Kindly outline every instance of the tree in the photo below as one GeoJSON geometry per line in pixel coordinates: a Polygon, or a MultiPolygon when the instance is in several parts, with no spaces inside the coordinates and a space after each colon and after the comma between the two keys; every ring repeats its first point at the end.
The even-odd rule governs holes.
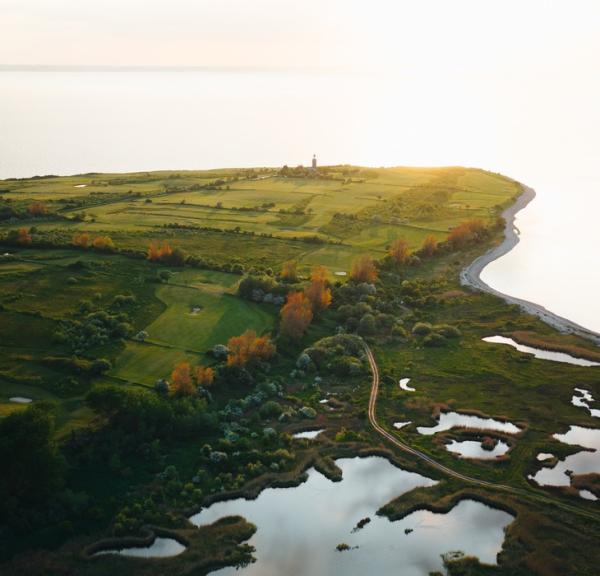
{"type": "Polygon", "coordinates": [[[297,264],[295,260],[291,260],[283,263],[281,273],[281,279],[290,282],[296,282],[298,278],[297,275],[297,264]]]}
{"type": "Polygon", "coordinates": [[[73,243],[74,245],[85,249],[89,247],[90,241],[90,235],[87,233],[76,233],[73,237],[73,243]]]}
{"type": "Polygon", "coordinates": [[[473,219],[461,223],[450,231],[448,238],[448,242],[455,248],[461,248],[471,244],[480,242],[486,237],[488,232],[484,222],[480,219],[473,219]]]}
{"type": "Polygon", "coordinates": [[[160,248],[157,242],[151,241],[148,247],[147,255],[147,259],[151,261],[158,261],[160,256],[160,248]]]}
{"type": "Polygon", "coordinates": [[[99,236],[94,239],[92,243],[92,247],[97,250],[114,250],[115,246],[112,240],[109,236],[99,236]]]}
{"type": "Polygon", "coordinates": [[[42,505],[51,498],[62,481],[62,462],[54,440],[54,416],[51,408],[48,404],[40,402],[22,411],[13,412],[0,419],[0,457],[3,467],[0,477],[0,517],[10,524],[23,522],[24,509],[35,509],[38,514],[42,505]]]}
{"type": "Polygon", "coordinates": [[[30,234],[26,228],[19,228],[18,232],[17,233],[17,243],[21,245],[31,245],[32,243],[32,238],[30,234]]]}
{"type": "Polygon", "coordinates": [[[389,250],[389,254],[395,264],[399,265],[403,265],[407,262],[410,255],[410,251],[408,243],[404,238],[400,238],[391,243],[389,250]]]}
{"type": "Polygon", "coordinates": [[[292,339],[300,339],[312,321],[313,313],[311,303],[304,293],[297,292],[293,292],[288,295],[286,304],[281,308],[281,314],[280,331],[283,336],[292,339]]]}
{"type": "Polygon", "coordinates": [[[376,281],[377,277],[377,270],[374,262],[368,253],[357,258],[353,263],[352,270],[351,269],[350,279],[359,282],[363,282],[372,283],[376,281]]]}
{"type": "Polygon", "coordinates": [[[437,241],[433,235],[428,235],[425,239],[422,246],[421,251],[424,256],[429,257],[433,256],[437,250],[437,241]]]}
{"type": "Polygon", "coordinates": [[[328,278],[329,272],[324,266],[315,266],[311,273],[311,283],[305,288],[304,293],[310,302],[314,314],[318,314],[330,306],[332,298],[331,291],[328,285],[328,278]]]}
{"type": "Polygon", "coordinates": [[[214,379],[214,370],[209,367],[205,367],[201,365],[198,365],[195,370],[195,378],[197,385],[206,388],[210,387],[213,383],[214,379]]]}
{"type": "Polygon", "coordinates": [[[230,338],[227,345],[229,352],[226,363],[230,366],[234,365],[241,366],[260,360],[267,360],[275,354],[276,349],[268,334],[259,338],[254,330],[248,330],[241,335],[230,338]]]}
{"type": "Polygon", "coordinates": [[[173,394],[177,396],[189,396],[195,394],[196,390],[193,384],[192,379],[190,364],[186,362],[182,362],[175,365],[171,375],[171,389],[173,394]]]}
{"type": "Polygon", "coordinates": [[[46,215],[48,211],[46,205],[41,202],[34,202],[29,205],[27,210],[30,215],[34,217],[46,215]]]}

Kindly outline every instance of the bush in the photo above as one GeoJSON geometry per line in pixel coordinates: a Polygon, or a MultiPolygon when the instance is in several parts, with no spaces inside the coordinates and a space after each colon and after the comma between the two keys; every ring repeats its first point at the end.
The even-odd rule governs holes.
{"type": "Polygon", "coordinates": [[[436,332],[447,338],[460,338],[461,334],[460,330],[454,326],[445,324],[443,325],[438,325],[434,327],[435,332],[436,332]]]}
{"type": "Polygon", "coordinates": [[[280,404],[275,401],[271,400],[263,404],[259,410],[260,415],[265,419],[278,417],[282,412],[282,408],[280,404]]]}
{"type": "Polygon", "coordinates": [[[376,327],[375,318],[372,314],[368,313],[363,315],[358,324],[358,330],[359,334],[364,335],[373,335],[376,331],[376,327]]]}
{"type": "Polygon", "coordinates": [[[447,341],[443,335],[433,332],[426,336],[423,340],[423,345],[430,347],[440,347],[445,345],[447,341]]]}
{"type": "Polygon", "coordinates": [[[111,369],[112,365],[107,359],[102,358],[96,359],[92,362],[90,370],[93,374],[99,375],[104,373],[111,369]]]}
{"type": "Polygon", "coordinates": [[[412,329],[412,334],[420,336],[426,336],[432,332],[432,325],[428,323],[422,322],[417,322],[412,329]]]}
{"type": "Polygon", "coordinates": [[[304,418],[308,419],[312,419],[316,418],[317,413],[314,409],[310,407],[305,406],[301,408],[300,408],[298,412],[304,418]]]}

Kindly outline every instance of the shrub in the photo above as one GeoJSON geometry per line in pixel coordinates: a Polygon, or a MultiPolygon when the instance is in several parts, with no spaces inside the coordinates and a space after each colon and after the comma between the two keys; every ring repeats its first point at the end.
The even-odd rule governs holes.
{"type": "Polygon", "coordinates": [[[282,408],[280,404],[275,401],[271,400],[263,404],[259,410],[260,416],[266,419],[269,418],[275,418],[279,416],[282,412],[282,408]]]}
{"type": "Polygon", "coordinates": [[[445,345],[447,341],[443,335],[433,332],[423,338],[423,345],[430,347],[440,347],[445,345]]]}
{"type": "Polygon", "coordinates": [[[445,324],[443,325],[438,325],[434,327],[435,332],[436,332],[447,338],[460,338],[461,334],[460,330],[454,326],[445,324]]]}
{"type": "Polygon", "coordinates": [[[431,324],[423,322],[416,322],[412,329],[412,334],[420,336],[426,336],[432,332],[432,328],[431,324]]]}

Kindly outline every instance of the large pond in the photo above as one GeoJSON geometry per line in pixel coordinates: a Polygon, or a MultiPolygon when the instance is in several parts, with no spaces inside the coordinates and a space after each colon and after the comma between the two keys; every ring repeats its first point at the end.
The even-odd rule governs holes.
{"type": "Polygon", "coordinates": [[[118,548],[96,552],[94,556],[110,554],[115,554],[132,557],[149,558],[163,558],[172,557],[180,554],[187,548],[175,539],[157,537],[150,546],[141,547],[118,548]]]}
{"type": "Polygon", "coordinates": [[[564,459],[559,461],[554,467],[543,467],[534,475],[529,477],[541,486],[567,486],[571,484],[570,473],[577,475],[592,473],[600,473],[600,429],[593,429],[572,425],[567,433],[553,435],[554,438],[566,444],[580,446],[587,449],[568,456],[564,459]]]}
{"type": "Polygon", "coordinates": [[[431,435],[458,427],[504,432],[510,434],[517,434],[522,430],[512,423],[499,421],[491,418],[483,418],[478,416],[462,414],[455,412],[444,412],[440,414],[439,420],[437,425],[432,427],[418,427],[417,430],[420,434],[427,435],[431,435]]]}
{"type": "Polygon", "coordinates": [[[571,364],[588,367],[593,366],[600,366],[600,363],[572,356],[566,353],[541,349],[520,344],[510,338],[496,335],[489,337],[483,338],[483,341],[490,343],[503,344],[512,346],[517,350],[523,353],[532,354],[535,358],[571,364]]]}
{"type": "MultiPolygon", "coordinates": [[[[343,473],[343,480],[336,484],[313,469],[309,470],[307,481],[295,488],[263,490],[256,500],[238,499],[215,503],[190,519],[196,525],[210,524],[227,515],[242,515],[259,528],[250,542],[256,549],[257,562],[242,570],[242,574],[256,576],[313,576],[337,574],[362,576],[366,574],[414,576],[423,576],[443,569],[440,554],[457,550],[476,556],[484,563],[494,564],[504,541],[504,529],[514,520],[511,515],[474,501],[462,501],[447,514],[418,511],[395,523],[374,514],[380,507],[394,498],[419,486],[432,486],[436,482],[420,475],[399,469],[380,457],[336,460],[343,473]],[[357,523],[366,516],[372,519],[363,529],[352,532],[357,523]],[[339,553],[335,547],[342,542],[358,548],[339,553]]],[[[220,576],[237,574],[235,568],[225,568],[217,572],[220,576]]]]}

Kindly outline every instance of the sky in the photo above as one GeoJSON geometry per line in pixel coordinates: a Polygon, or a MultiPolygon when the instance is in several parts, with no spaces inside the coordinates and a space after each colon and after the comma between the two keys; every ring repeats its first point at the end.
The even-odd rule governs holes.
{"type": "Polygon", "coordinates": [[[530,66],[553,67],[577,53],[579,62],[570,64],[586,67],[599,52],[600,5],[594,0],[500,0],[412,0],[251,0],[0,0],[0,65],[101,65],[277,67],[340,66],[398,67],[409,70],[415,69],[501,71],[521,70],[530,66]]]}

